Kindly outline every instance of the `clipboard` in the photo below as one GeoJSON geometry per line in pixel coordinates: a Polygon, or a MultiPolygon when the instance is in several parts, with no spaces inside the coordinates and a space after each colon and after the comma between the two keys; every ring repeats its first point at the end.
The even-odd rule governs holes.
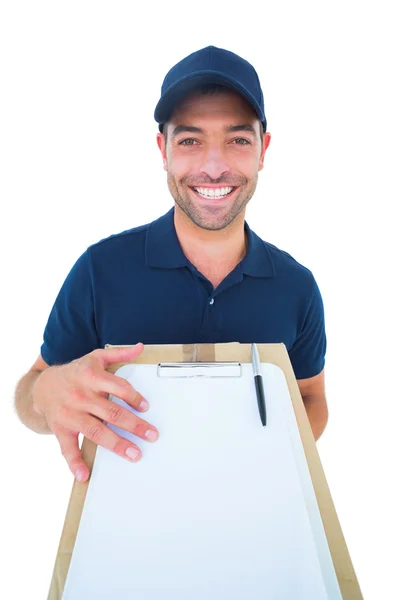
{"type": "MultiPolygon", "coordinates": [[[[269,362],[279,367],[284,373],[289,390],[298,427],[313,486],[342,597],[346,600],[362,598],[361,593],[322,468],[313,436],[286,349],[283,344],[258,344],[261,362],[269,362]]],[[[251,363],[251,344],[221,344],[154,346],[147,346],[135,362],[158,365],[158,376],[186,376],[185,368],[190,369],[190,376],[207,377],[223,377],[228,375],[226,369],[234,369],[239,375],[241,363],[251,363]]],[[[49,600],[61,600],[62,595],[88,484],[74,482],[50,587],[49,600]]],[[[82,447],[84,459],[92,466],[96,448],[90,441],[85,439],[82,447]]],[[[124,363],[108,368],[112,372],[117,371],[124,363]]],[[[236,376],[230,372],[229,376],[236,376]]]]}

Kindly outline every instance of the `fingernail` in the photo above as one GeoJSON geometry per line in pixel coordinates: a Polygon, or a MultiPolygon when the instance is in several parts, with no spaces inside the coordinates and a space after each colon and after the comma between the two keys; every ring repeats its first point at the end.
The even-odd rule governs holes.
{"type": "Polygon", "coordinates": [[[154,430],[148,430],[145,432],[145,436],[149,441],[153,441],[157,440],[158,436],[158,432],[154,430]]]}
{"type": "Polygon", "coordinates": [[[125,453],[131,460],[135,461],[139,458],[140,454],[140,450],[137,449],[132,447],[129,447],[125,452],[125,453]]]}
{"type": "Polygon", "coordinates": [[[83,469],[77,469],[76,473],[75,474],[76,479],[80,482],[82,482],[83,481],[85,477],[85,473],[83,469]]]}
{"type": "Polygon", "coordinates": [[[143,410],[143,411],[148,409],[149,408],[149,404],[146,400],[142,400],[139,405],[141,410],[143,410]]]}

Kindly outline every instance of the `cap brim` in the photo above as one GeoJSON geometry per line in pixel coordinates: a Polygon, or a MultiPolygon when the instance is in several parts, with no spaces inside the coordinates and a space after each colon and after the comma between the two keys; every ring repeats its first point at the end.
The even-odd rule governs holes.
{"type": "Polygon", "coordinates": [[[154,116],[155,120],[159,123],[159,129],[162,130],[162,126],[169,118],[178,102],[195,88],[200,85],[208,83],[214,83],[223,85],[239,93],[247,100],[254,110],[257,116],[263,124],[265,131],[265,117],[256,99],[238,82],[234,79],[216,72],[208,71],[204,71],[186,76],[175,83],[166,90],[160,99],[155,109],[154,116]]]}

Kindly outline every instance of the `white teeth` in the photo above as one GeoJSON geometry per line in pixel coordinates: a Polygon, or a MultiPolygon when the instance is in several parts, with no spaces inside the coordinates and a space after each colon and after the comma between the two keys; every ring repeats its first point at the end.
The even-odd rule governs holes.
{"type": "Polygon", "coordinates": [[[208,197],[221,197],[226,195],[230,193],[234,188],[232,187],[227,187],[215,189],[208,188],[194,187],[194,190],[200,194],[200,195],[208,197]]]}

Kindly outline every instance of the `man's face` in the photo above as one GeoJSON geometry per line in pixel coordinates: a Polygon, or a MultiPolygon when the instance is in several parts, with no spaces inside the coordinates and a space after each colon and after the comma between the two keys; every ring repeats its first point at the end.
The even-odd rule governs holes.
{"type": "Polygon", "coordinates": [[[263,134],[263,142],[260,135],[260,124],[251,106],[239,94],[228,91],[211,95],[203,95],[195,94],[187,97],[174,111],[167,125],[167,144],[163,134],[158,134],[157,141],[164,159],[164,168],[168,174],[168,187],[176,203],[194,224],[204,229],[211,230],[219,230],[225,228],[242,212],[253,195],[257,185],[258,173],[263,167],[264,155],[270,139],[270,133],[263,134]]]}

